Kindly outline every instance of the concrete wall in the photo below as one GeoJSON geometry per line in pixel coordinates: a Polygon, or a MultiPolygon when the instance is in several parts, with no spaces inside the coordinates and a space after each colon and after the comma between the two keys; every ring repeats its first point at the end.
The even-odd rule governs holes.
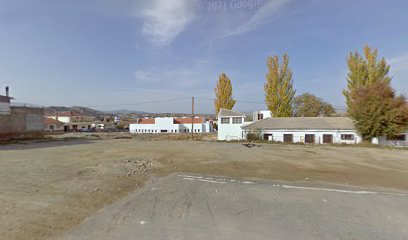
{"type": "Polygon", "coordinates": [[[11,107],[11,112],[7,115],[0,115],[0,141],[4,141],[16,139],[35,138],[39,138],[44,136],[44,124],[43,120],[44,116],[44,110],[41,108],[15,107],[11,107]]]}
{"type": "Polygon", "coordinates": [[[386,137],[381,137],[377,138],[376,142],[374,144],[384,145],[388,146],[403,147],[408,147],[408,131],[404,133],[401,133],[402,137],[403,135],[405,139],[399,139],[401,140],[393,139],[389,139],[386,137]]]}
{"type": "Polygon", "coordinates": [[[10,107],[10,103],[8,102],[0,102],[0,114],[9,114],[11,110],[10,107]]]}

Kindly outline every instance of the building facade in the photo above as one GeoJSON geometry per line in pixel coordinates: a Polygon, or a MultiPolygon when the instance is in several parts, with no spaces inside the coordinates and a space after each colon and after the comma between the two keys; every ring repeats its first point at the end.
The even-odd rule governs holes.
{"type": "Polygon", "coordinates": [[[221,109],[218,115],[218,140],[241,140],[246,139],[248,134],[255,134],[256,137],[268,141],[291,143],[329,144],[333,143],[350,144],[360,143],[362,139],[355,128],[353,121],[345,117],[298,117],[276,118],[268,111],[257,111],[253,113],[253,122],[244,122],[245,118],[244,114],[229,110],[221,109]]]}
{"type": "Polygon", "coordinates": [[[198,117],[194,117],[194,119],[185,117],[184,118],[162,117],[158,117],[156,118],[145,118],[139,119],[133,124],[129,124],[129,132],[132,133],[187,133],[191,132],[198,133],[208,133],[212,132],[212,122],[206,122],[204,118],[198,117]]]}
{"type": "Polygon", "coordinates": [[[70,111],[66,112],[56,112],[55,114],[49,115],[46,117],[51,118],[64,123],[64,131],[73,131],[90,130],[92,129],[92,125],[95,124],[96,118],[96,116],[93,116],[81,113],[70,111]]]}
{"type": "Polygon", "coordinates": [[[259,134],[263,140],[288,143],[333,144],[331,143],[350,144],[360,143],[362,139],[355,128],[353,121],[346,117],[291,117],[275,118],[271,117],[255,122],[242,127],[245,135],[250,133],[255,134],[259,134]]]}
{"type": "Polygon", "coordinates": [[[9,89],[10,88],[6,87],[6,96],[0,95],[0,141],[6,141],[18,139],[41,138],[44,136],[44,128],[43,124],[44,110],[43,108],[27,107],[19,107],[10,105],[13,98],[9,96],[9,89]]]}
{"type": "Polygon", "coordinates": [[[64,123],[52,118],[44,117],[44,130],[48,132],[59,132],[64,131],[64,123]]]}
{"type": "Polygon", "coordinates": [[[10,88],[6,87],[6,96],[0,95],[0,114],[7,115],[5,114],[10,114],[11,110],[11,100],[14,99],[10,97],[9,94],[9,89],[10,88]]]}
{"type": "Polygon", "coordinates": [[[245,125],[245,116],[244,114],[229,110],[225,109],[220,109],[219,113],[218,114],[218,140],[224,140],[228,141],[235,140],[241,140],[245,138],[244,133],[241,127],[245,125]]]}

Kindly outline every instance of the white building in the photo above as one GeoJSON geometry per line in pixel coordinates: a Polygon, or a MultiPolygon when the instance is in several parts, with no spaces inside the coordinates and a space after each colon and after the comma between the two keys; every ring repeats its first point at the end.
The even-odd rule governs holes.
{"type": "Polygon", "coordinates": [[[274,117],[264,119],[242,127],[245,135],[250,133],[259,134],[265,140],[290,143],[307,143],[320,144],[339,143],[352,144],[359,143],[363,140],[356,130],[353,121],[346,117],[292,117],[272,118],[274,117]]]}
{"type": "Polygon", "coordinates": [[[46,116],[46,117],[54,119],[61,122],[65,123],[64,130],[65,131],[77,131],[86,129],[90,130],[95,122],[96,118],[97,117],[77,112],[69,111],[65,112],[58,112],[54,114],[46,116]]]}
{"type": "Polygon", "coordinates": [[[10,88],[6,87],[6,96],[0,95],[0,114],[10,114],[11,110],[11,103],[10,103],[13,98],[12,99],[9,95],[9,89],[10,88]]]}
{"type": "Polygon", "coordinates": [[[138,119],[136,124],[129,124],[129,129],[130,133],[187,133],[192,131],[195,133],[208,133],[212,132],[212,122],[206,122],[204,118],[198,117],[194,117],[194,124],[192,118],[182,117],[184,118],[162,117],[158,117],[156,118],[148,118],[138,119]]]}
{"type": "Polygon", "coordinates": [[[263,110],[259,111],[255,111],[253,114],[253,122],[258,121],[263,119],[272,117],[272,115],[271,111],[267,110],[263,110]]]}
{"type": "Polygon", "coordinates": [[[228,140],[226,141],[235,140],[240,140],[244,139],[244,134],[242,129],[241,128],[245,124],[245,115],[241,113],[225,109],[220,109],[219,113],[218,114],[218,140],[228,140]]]}

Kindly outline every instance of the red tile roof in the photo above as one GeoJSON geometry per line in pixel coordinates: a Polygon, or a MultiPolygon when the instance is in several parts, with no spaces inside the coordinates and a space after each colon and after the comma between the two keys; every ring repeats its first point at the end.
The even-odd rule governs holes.
{"type": "MultiPolygon", "coordinates": [[[[173,122],[175,123],[173,124],[191,124],[192,122],[192,118],[174,118],[173,122]]],[[[199,123],[204,123],[205,119],[201,117],[198,117],[194,118],[194,123],[198,124],[199,123]]]]}
{"type": "Polygon", "coordinates": [[[48,125],[49,124],[64,124],[64,123],[59,121],[52,118],[45,117],[44,120],[44,124],[48,125]]]}

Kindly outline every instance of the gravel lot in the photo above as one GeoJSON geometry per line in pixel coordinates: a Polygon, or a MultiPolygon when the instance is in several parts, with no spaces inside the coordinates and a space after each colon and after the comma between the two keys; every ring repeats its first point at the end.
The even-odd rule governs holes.
{"type": "Polygon", "coordinates": [[[109,139],[101,140],[97,137],[86,137],[78,140],[57,141],[6,145],[0,147],[0,239],[47,239],[59,236],[99,210],[127,196],[135,190],[141,188],[147,179],[155,179],[177,172],[231,177],[239,179],[284,181],[290,183],[303,184],[312,186],[324,184],[338,184],[352,187],[356,186],[378,191],[404,192],[408,191],[408,151],[355,147],[280,145],[264,144],[254,148],[243,147],[241,143],[220,143],[208,141],[173,141],[135,138],[109,139]]]}

